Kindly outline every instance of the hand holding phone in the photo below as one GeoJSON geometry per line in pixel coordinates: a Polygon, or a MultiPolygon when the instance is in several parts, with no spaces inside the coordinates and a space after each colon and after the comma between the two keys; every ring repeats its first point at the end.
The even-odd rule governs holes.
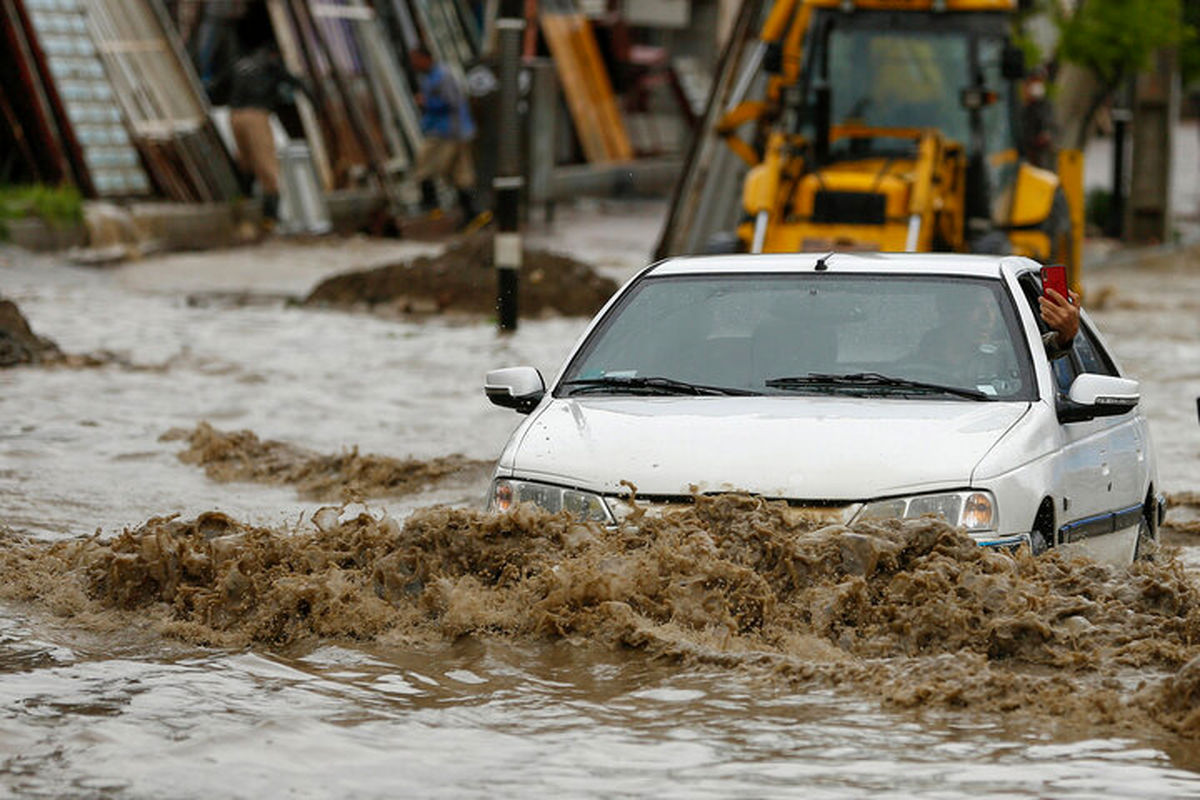
{"type": "Polygon", "coordinates": [[[1042,318],[1049,328],[1057,334],[1057,342],[1060,347],[1069,347],[1078,331],[1079,325],[1079,314],[1078,297],[1072,295],[1067,284],[1066,268],[1061,265],[1052,265],[1041,268],[1043,291],[1039,303],[1042,318]],[[1058,293],[1058,298],[1052,297],[1049,293],[1051,289],[1058,293]]]}
{"type": "Polygon", "coordinates": [[[1049,265],[1041,268],[1043,295],[1048,297],[1048,290],[1053,289],[1065,300],[1070,301],[1070,296],[1068,288],[1066,267],[1062,265],[1049,265]]]}

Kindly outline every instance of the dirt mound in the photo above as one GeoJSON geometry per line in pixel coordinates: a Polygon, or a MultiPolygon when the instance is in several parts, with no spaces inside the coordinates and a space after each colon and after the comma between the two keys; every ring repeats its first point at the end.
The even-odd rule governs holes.
{"type": "MultiPolygon", "coordinates": [[[[461,238],[438,257],[419,257],[413,261],[334,276],[320,283],[303,302],[307,305],[346,307],[387,307],[406,312],[434,312],[455,311],[488,315],[496,311],[497,278],[494,263],[494,233],[482,231],[461,238]]],[[[559,314],[577,316],[589,316],[595,313],[618,288],[615,281],[597,274],[587,265],[565,256],[539,250],[526,249],[518,279],[518,306],[523,315],[559,314]]]]}
{"type": "Polygon", "coordinates": [[[1200,592],[1173,559],[1116,570],[1055,555],[1011,557],[978,547],[959,532],[930,518],[842,527],[799,518],[786,506],[744,496],[708,497],[658,520],[646,517],[609,529],[523,508],[504,516],[447,508],[420,510],[403,524],[365,514],[342,520],[334,508],[314,514],[315,529],[286,531],[251,527],[214,512],[188,522],[158,518],[110,540],[92,538],[49,544],[0,538],[1,597],[41,602],[80,620],[107,618],[149,623],[169,635],[200,643],[277,645],[342,638],[408,642],[446,640],[465,635],[568,640],[582,645],[633,648],[659,658],[723,668],[762,669],[789,683],[850,687],[896,707],[935,707],[1058,717],[1065,722],[1200,735],[1200,592]]]}
{"type": "Polygon", "coordinates": [[[186,440],[190,446],[178,456],[183,462],[203,466],[208,477],[219,482],[243,481],[295,486],[302,497],[318,500],[337,501],[408,494],[421,490],[451,476],[484,473],[492,464],[455,455],[428,460],[398,459],[372,454],[360,455],[356,448],[336,455],[318,454],[281,441],[261,440],[251,431],[223,432],[202,421],[194,430],[173,429],[159,438],[163,441],[186,440]]]}
{"type": "Polygon", "coordinates": [[[63,355],[56,344],[50,340],[34,334],[28,322],[14,302],[0,298],[0,368],[29,364],[55,363],[62,360],[63,355]]]}
{"type": "Polygon", "coordinates": [[[127,356],[103,350],[84,354],[63,353],[51,339],[36,335],[15,302],[0,298],[0,369],[24,365],[32,365],[79,369],[95,368],[113,365],[134,371],[164,371],[166,366],[145,366],[132,363],[127,356]]]}

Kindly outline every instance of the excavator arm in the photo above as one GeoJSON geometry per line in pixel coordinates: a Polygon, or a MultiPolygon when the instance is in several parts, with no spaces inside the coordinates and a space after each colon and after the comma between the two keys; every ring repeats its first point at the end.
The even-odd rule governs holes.
{"type": "Polygon", "coordinates": [[[748,123],[755,122],[756,140],[763,129],[779,118],[781,102],[786,87],[795,83],[800,77],[804,39],[812,13],[812,7],[802,0],[782,0],[772,7],[761,29],[756,59],[770,76],[764,100],[746,100],[744,96],[749,87],[745,86],[733,105],[718,121],[716,129],[729,148],[751,167],[761,163],[763,156],[755,145],[741,137],[740,130],[748,123]]]}

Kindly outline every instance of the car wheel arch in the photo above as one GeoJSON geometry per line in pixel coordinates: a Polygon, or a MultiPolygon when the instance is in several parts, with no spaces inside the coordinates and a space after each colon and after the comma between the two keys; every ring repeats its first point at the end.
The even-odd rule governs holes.
{"type": "Polygon", "coordinates": [[[1042,500],[1035,515],[1030,529],[1031,539],[1031,547],[1035,556],[1056,545],[1056,519],[1055,504],[1053,498],[1046,496],[1042,500]]]}

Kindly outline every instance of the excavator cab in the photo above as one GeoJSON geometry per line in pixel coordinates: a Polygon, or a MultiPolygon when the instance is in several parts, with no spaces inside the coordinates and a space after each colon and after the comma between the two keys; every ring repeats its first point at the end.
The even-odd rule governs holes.
{"type": "MultiPolygon", "coordinates": [[[[739,249],[751,252],[786,252],[823,250],[944,251],[1023,254],[1041,260],[1075,261],[1076,228],[1059,173],[1035,167],[1019,155],[1023,54],[1009,39],[1014,0],[795,0],[765,4],[760,45],[764,57],[743,56],[739,81],[725,80],[727,111],[714,128],[748,169],[742,181],[741,218],[735,227],[739,249]],[[737,97],[741,87],[751,87],[762,99],[737,97]]],[[[729,190],[729,184],[714,177],[729,169],[698,147],[696,175],[686,175],[659,248],[663,255],[700,240],[701,228],[720,218],[719,207],[708,196],[729,190]]]]}
{"type": "MultiPolygon", "coordinates": [[[[785,134],[792,153],[780,163],[786,177],[789,160],[796,180],[781,179],[772,199],[747,197],[752,206],[772,205],[780,212],[761,239],[763,250],[817,250],[824,249],[1013,251],[1009,236],[1020,161],[1017,150],[1020,108],[1017,87],[1022,70],[1006,34],[1008,21],[1002,13],[966,12],[915,14],[910,11],[815,9],[806,41],[806,68],[800,73],[798,91],[791,92],[793,129],[785,134]],[[803,159],[803,168],[796,171],[796,158],[803,159]]],[[[741,236],[753,250],[754,224],[742,225],[741,236]]],[[[755,169],[773,170],[775,165],[766,162],[755,169]]]]}

